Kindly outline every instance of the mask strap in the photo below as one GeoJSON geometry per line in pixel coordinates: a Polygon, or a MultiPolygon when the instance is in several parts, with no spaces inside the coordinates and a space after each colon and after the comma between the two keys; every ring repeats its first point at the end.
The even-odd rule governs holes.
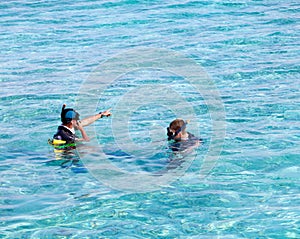
{"type": "Polygon", "coordinates": [[[186,124],[187,124],[185,121],[184,123],[175,133],[174,137],[176,137],[180,132],[186,128],[186,124]]]}

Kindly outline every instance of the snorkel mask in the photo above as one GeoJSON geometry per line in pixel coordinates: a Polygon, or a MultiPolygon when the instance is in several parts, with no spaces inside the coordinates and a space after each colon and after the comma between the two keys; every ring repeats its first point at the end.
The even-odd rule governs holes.
{"type": "Polygon", "coordinates": [[[79,119],[79,115],[80,117],[79,113],[74,110],[75,109],[69,108],[65,109],[66,105],[64,104],[62,107],[61,116],[61,120],[63,124],[67,124],[71,122],[74,119],[78,121],[79,119]]]}
{"type": "Polygon", "coordinates": [[[184,123],[175,133],[170,130],[170,127],[167,127],[167,131],[168,141],[173,140],[174,140],[177,135],[183,130],[186,128],[187,122],[185,121],[184,123]]]}

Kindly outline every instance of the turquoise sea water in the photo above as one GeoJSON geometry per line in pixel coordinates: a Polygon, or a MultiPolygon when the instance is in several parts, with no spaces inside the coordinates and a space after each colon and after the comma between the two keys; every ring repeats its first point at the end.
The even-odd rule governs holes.
{"type": "MultiPolygon", "coordinates": [[[[1,87],[0,128],[0,180],[1,184],[0,203],[0,238],[300,238],[299,180],[300,146],[299,26],[300,8],[299,1],[230,1],[87,1],[21,1],[1,1],[0,6],[0,77],[1,87]],[[195,119],[190,122],[190,127],[196,135],[202,137],[205,143],[183,161],[188,163],[188,167],[178,179],[156,190],[144,192],[126,192],[103,183],[83,165],[85,154],[81,152],[82,161],[67,161],[78,156],[71,155],[63,156],[65,160],[56,160],[53,150],[46,142],[55,132],[60,120],[60,109],[63,102],[74,108],[82,86],[99,65],[112,57],[138,47],[166,49],[188,57],[203,67],[217,88],[223,104],[226,117],[226,135],[222,151],[214,167],[205,178],[198,177],[205,156],[208,152],[213,132],[209,111],[200,95],[188,85],[184,85],[182,77],[155,70],[132,72],[113,82],[99,98],[98,111],[112,107],[113,117],[96,122],[94,128],[99,144],[103,145],[104,154],[100,154],[88,143],[82,149],[93,155],[92,159],[101,161],[105,154],[114,166],[133,172],[151,172],[162,169],[168,164],[169,154],[165,140],[165,128],[175,115],[169,107],[184,111],[183,102],[187,102],[195,111],[195,119]],[[136,78],[153,87],[153,91],[146,94],[151,101],[163,78],[169,89],[176,89],[184,99],[178,104],[168,98],[140,106],[124,124],[132,140],[127,144],[127,136],[114,121],[126,106],[122,105],[122,95],[132,92],[136,78]],[[147,145],[151,139],[149,131],[157,129],[155,138],[158,142],[153,149],[140,150],[133,145],[147,145]]],[[[84,109],[76,109],[85,116],[84,109]]],[[[111,177],[108,170],[106,177],[111,177]]]]}

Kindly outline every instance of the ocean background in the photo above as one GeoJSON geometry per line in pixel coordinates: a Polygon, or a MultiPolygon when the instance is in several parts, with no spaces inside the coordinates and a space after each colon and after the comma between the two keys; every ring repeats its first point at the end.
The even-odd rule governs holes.
{"type": "MultiPolygon", "coordinates": [[[[0,2],[0,80],[1,84],[0,113],[0,238],[300,238],[300,99],[299,95],[300,85],[300,29],[299,25],[300,1],[266,0],[158,1],[129,1],[55,0],[49,1],[18,0],[0,2]],[[175,181],[156,190],[147,192],[126,192],[106,185],[92,175],[80,160],[73,160],[76,155],[68,155],[58,160],[47,140],[52,137],[60,123],[60,110],[63,103],[74,108],[81,87],[89,76],[99,65],[112,57],[138,47],[167,49],[188,57],[203,67],[214,83],[222,100],[226,117],[226,135],[222,151],[214,167],[205,178],[199,177],[199,171],[208,147],[211,134],[209,118],[203,99],[188,97],[195,110],[200,126],[194,133],[204,139],[204,145],[197,149],[195,158],[184,174],[175,181]]],[[[150,171],[166,163],[166,143],[163,137],[155,155],[138,161],[113,147],[115,138],[105,133],[99,132],[99,142],[106,145],[106,152],[114,164],[126,170],[150,171]]],[[[133,116],[131,127],[135,142],[141,138],[147,143],[149,139],[146,132],[156,123],[163,129],[172,118],[173,114],[161,115],[153,114],[156,105],[141,107],[141,113],[133,116]]],[[[112,93],[99,103],[99,112],[119,103],[113,96],[127,91],[126,84],[119,84],[112,93]]],[[[109,128],[114,116],[95,122],[95,129],[109,128]]],[[[175,77],[169,86],[181,89],[183,95],[190,96],[190,89],[180,88],[181,80],[175,77]]],[[[143,75],[148,79],[154,76],[147,72],[143,75]]],[[[161,102],[167,106],[173,102],[161,102]]]]}

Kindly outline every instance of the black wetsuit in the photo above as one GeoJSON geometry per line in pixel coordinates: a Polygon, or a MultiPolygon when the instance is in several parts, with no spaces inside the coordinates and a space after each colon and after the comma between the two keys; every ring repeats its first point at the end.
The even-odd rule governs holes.
{"type": "Polygon", "coordinates": [[[74,133],[70,130],[62,125],[61,124],[58,128],[57,132],[53,137],[53,139],[63,140],[66,141],[66,144],[74,144],[76,139],[78,139],[74,133]]]}
{"type": "Polygon", "coordinates": [[[202,142],[202,139],[200,139],[192,134],[188,132],[187,131],[188,137],[188,139],[186,140],[176,141],[176,140],[170,144],[170,149],[171,147],[172,151],[184,151],[189,148],[195,145],[199,142],[202,142]]]}

